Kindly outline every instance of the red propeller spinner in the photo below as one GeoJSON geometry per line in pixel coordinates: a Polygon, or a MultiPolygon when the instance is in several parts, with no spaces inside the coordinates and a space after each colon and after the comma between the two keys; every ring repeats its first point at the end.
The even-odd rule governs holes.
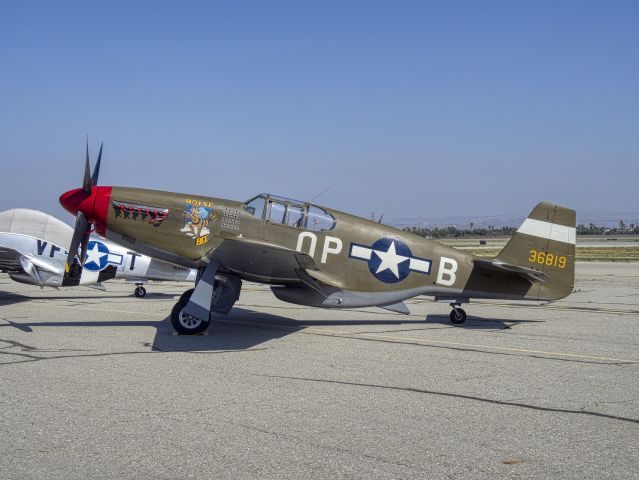
{"type": "Polygon", "coordinates": [[[103,236],[105,233],[112,186],[93,186],[88,194],[81,188],[72,189],[62,194],[59,199],[60,203],[67,211],[75,216],[80,212],[84,214],[89,222],[93,223],[97,232],[103,236]]]}

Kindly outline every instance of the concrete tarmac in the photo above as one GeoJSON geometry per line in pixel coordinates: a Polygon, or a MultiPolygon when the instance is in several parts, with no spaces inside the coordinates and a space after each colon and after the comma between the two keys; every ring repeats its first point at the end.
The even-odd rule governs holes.
{"type": "Polygon", "coordinates": [[[320,310],[281,303],[263,286],[247,283],[230,317],[216,319],[207,335],[193,337],[175,336],[167,316],[187,284],[150,284],[146,299],[134,298],[132,285],[109,281],[106,293],[82,287],[57,291],[13,283],[4,273],[0,279],[0,479],[175,478],[241,479],[246,478],[593,478],[639,478],[639,264],[578,263],[576,293],[552,305],[489,301],[465,305],[469,320],[460,327],[448,323],[449,306],[421,298],[407,302],[413,314],[406,317],[375,308],[352,311],[320,310]]]}

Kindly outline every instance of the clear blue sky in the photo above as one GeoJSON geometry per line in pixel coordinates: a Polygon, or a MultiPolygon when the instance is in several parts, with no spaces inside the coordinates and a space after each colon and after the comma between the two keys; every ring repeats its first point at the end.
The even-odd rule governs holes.
{"type": "Polygon", "coordinates": [[[85,136],[89,136],[95,159],[100,140],[106,142],[100,184],[146,187],[244,200],[260,190],[308,200],[329,186],[334,187],[317,202],[365,216],[386,206],[387,217],[433,217],[527,213],[539,200],[551,200],[588,212],[639,212],[639,1],[511,2],[236,1],[218,2],[35,2],[4,2],[0,10],[0,210],[19,206],[41,209],[71,222],[56,200],[62,191],[79,186],[82,177],[85,136]]]}

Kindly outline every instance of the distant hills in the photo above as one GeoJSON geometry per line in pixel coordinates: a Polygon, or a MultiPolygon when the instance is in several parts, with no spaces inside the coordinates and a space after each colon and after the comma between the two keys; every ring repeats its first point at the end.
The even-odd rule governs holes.
{"type": "MultiPolygon", "coordinates": [[[[424,228],[453,227],[465,229],[516,227],[523,222],[526,216],[502,215],[492,216],[467,216],[434,218],[422,217],[396,217],[384,216],[382,223],[400,228],[420,227],[424,228]]],[[[631,213],[577,213],[577,223],[587,226],[591,224],[606,228],[618,228],[622,220],[627,227],[639,225],[639,212],[631,213]]],[[[378,217],[372,214],[371,218],[377,222],[378,217]]]]}

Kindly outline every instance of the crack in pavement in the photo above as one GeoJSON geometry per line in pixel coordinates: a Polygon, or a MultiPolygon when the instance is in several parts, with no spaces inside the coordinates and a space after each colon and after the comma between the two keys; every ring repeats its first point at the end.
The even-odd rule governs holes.
{"type": "Polygon", "coordinates": [[[349,331],[350,335],[361,335],[382,333],[386,334],[391,333],[417,332],[421,331],[428,332],[437,330],[441,330],[453,328],[454,327],[441,326],[443,327],[434,327],[412,328],[401,329],[385,330],[364,330],[360,331],[350,332],[349,331]]]}
{"type": "Polygon", "coordinates": [[[22,343],[17,341],[11,340],[0,339],[0,342],[10,344],[6,347],[0,347],[0,351],[1,350],[12,348],[20,348],[24,351],[34,351],[46,353],[63,352],[85,352],[90,351],[85,349],[43,349],[36,347],[28,345],[22,343]]]}
{"type": "MultiPolygon", "coordinates": [[[[253,432],[260,433],[291,442],[303,443],[309,446],[320,449],[337,452],[348,455],[365,458],[382,463],[398,466],[422,472],[424,471],[421,467],[391,460],[378,456],[367,453],[355,451],[347,448],[333,445],[328,445],[316,442],[311,442],[299,436],[284,433],[255,425],[248,425],[244,423],[234,421],[213,416],[208,420],[199,417],[198,422],[205,425],[214,426],[211,420],[217,422],[241,428],[253,432]]],[[[165,412],[141,413],[140,417],[151,417],[182,423],[186,420],[178,417],[188,415],[197,415],[210,411],[207,409],[196,409],[177,412],[165,412]]],[[[112,423],[106,428],[114,428],[122,424],[128,424],[138,420],[134,418],[124,420],[120,420],[112,423]]]]}
{"type": "Polygon", "coordinates": [[[0,347],[0,350],[11,348],[15,347],[20,348],[24,351],[34,351],[38,350],[37,347],[32,346],[21,343],[16,341],[0,339],[0,342],[8,344],[8,346],[4,347],[0,347]]]}
{"type": "MultiPolygon", "coordinates": [[[[548,339],[559,340],[563,341],[568,340],[576,342],[589,343],[593,342],[592,338],[583,338],[567,336],[546,334],[525,333],[515,332],[507,332],[510,336],[515,337],[526,339],[530,338],[537,339],[548,339]]],[[[639,345],[632,343],[626,343],[614,342],[609,340],[606,345],[612,345],[626,347],[636,347],[639,345]]]]}
{"type": "MultiPolygon", "coordinates": [[[[43,357],[37,357],[37,356],[24,353],[14,352],[10,352],[0,351],[0,355],[7,355],[21,357],[31,359],[30,361],[33,361],[41,359],[43,357]]],[[[24,363],[27,361],[22,361],[24,362],[0,362],[0,365],[12,364],[17,363],[24,363]]]]}
{"type": "MultiPolygon", "coordinates": [[[[214,323],[223,323],[236,328],[248,328],[271,330],[280,330],[307,335],[371,342],[399,345],[407,345],[425,348],[439,349],[497,355],[533,358],[544,360],[601,365],[621,366],[626,365],[638,365],[639,361],[633,360],[607,360],[603,361],[568,358],[562,358],[558,356],[548,356],[553,354],[549,351],[545,356],[543,351],[536,353],[524,352],[511,353],[502,351],[490,351],[491,348],[504,349],[497,346],[487,346],[483,349],[466,346],[439,345],[435,343],[453,343],[434,340],[429,340],[417,338],[413,341],[396,338],[392,340],[380,338],[374,338],[374,336],[380,337],[382,333],[368,334],[345,334],[328,331],[323,331],[319,328],[309,328],[302,325],[298,326],[291,326],[279,324],[263,324],[252,322],[240,322],[233,320],[216,319],[214,323]]],[[[578,355],[571,354],[561,355],[573,357],[578,355]]]]}
{"type": "Polygon", "coordinates": [[[108,357],[108,356],[129,355],[180,353],[206,355],[213,354],[236,353],[247,353],[269,349],[268,347],[251,349],[235,350],[202,351],[172,350],[162,350],[156,347],[151,350],[145,351],[128,351],[116,352],[90,353],[70,355],[59,355],[47,357],[45,356],[38,356],[16,352],[6,352],[0,351],[0,354],[14,355],[29,358],[27,360],[12,362],[0,362],[0,366],[5,365],[13,365],[23,363],[28,363],[38,361],[54,360],[74,358],[108,357]]]}
{"type": "Polygon", "coordinates": [[[368,453],[354,451],[340,446],[321,444],[323,443],[312,442],[294,435],[284,434],[280,432],[268,430],[267,429],[248,425],[233,421],[215,418],[216,421],[227,424],[246,429],[250,431],[257,432],[282,438],[290,441],[301,442],[309,446],[326,450],[338,452],[357,457],[361,457],[378,462],[410,469],[423,472],[424,471],[421,467],[400,462],[389,460],[382,457],[373,455],[368,453]]]}
{"type": "Polygon", "coordinates": [[[17,341],[0,339],[0,342],[7,344],[7,346],[0,347],[0,354],[4,355],[15,356],[30,359],[20,362],[0,362],[0,365],[19,363],[24,363],[28,361],[36,361],[46,357],[41,357],[27,353],[22,352],[45,352],[43,353],[62,352],[85,351],[87,350],[60,349],[62,350],[42,350],[33,346],[24,344],[17,341]],[[13,348],[18,348],[22,350],[20,352],[12,351],[6,351],[13,348]]]}
{"type": "Polygon", "coordinates": [[[580,409],[580,410],[565,409],[539,406],[516,402],[511,402],[468,395],[458,394],[422,389],[411,387],[402,387],[386,385],[361,383],[335,380],[275,375],[255,375],[267,377],[309,382],[344,385],[349,386],[401,391],[461,399],[472,400],[490,404],[514,407],[546,412],[575,414],[591,416],[626,422],[635,424],[639,424],[639,419],[625,417],[580,409]]]}

